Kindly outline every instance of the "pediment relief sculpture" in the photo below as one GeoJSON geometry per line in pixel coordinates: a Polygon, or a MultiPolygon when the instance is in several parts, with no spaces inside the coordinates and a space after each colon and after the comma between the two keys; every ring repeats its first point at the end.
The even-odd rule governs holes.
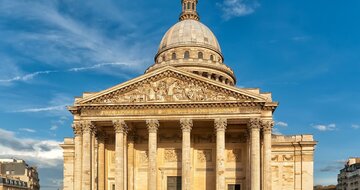
{"type": "Polygon", "coordinates": [[[149,80],[142,81],[140,85],[136,85],[136,88],[127,87],[126,90],[119,89],[118,92],[115,91],[106,95],[99,97],[89,101],[88,103],[112,104],[121,103],[129,103],[152,102],[175,102],[198,101],[222,101],[241,100],[245,100],[244,95],[236,95],[236,93],[227,93],[226,91],[222,91],[218,89],[212,89],[210,85],[206,85],[202,83],[195,80],[181,80],[177,78],[171,77],[164,77],[166,78],[159,79],[155,81],[149,80]]]}

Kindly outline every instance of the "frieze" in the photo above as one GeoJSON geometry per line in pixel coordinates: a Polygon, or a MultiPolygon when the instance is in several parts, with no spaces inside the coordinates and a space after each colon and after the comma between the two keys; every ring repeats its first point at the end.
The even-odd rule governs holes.
{"type": "Polygon", "coordinates": [[[261,112],[261,108],[257,107],[220,107],[200,108],[184,108],[180,107],[174,108],[163,108],[159,109],[155,108],[130,109],[83,109],[80,116],[113,116],[124,115],[122,116],[131,115],[159,115],[170,114],[174,115],[179,114],[177,115],[190,114],[206,114],[213,113],[211,114],[232,113],[255,114],[261,112]]]}

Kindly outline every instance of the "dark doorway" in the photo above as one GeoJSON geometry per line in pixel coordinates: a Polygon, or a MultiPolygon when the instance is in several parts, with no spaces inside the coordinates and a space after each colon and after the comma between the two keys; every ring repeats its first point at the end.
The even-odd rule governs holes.
{"type": "Polygon", "coordinates": [[[228,190],[241,190],[241,188],[240,184],[229,184],[228,186],[228,190]]]}
{"type": "Polygon", "coordinates": [[[182,186],[181,185],[181,176],[168,176],[167,179],[167,190],[181,190],[182,186]]]}

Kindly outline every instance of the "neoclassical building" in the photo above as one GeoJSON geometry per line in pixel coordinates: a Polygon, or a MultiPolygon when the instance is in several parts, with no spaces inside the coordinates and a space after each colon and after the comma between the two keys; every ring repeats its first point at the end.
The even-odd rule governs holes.
{"type": "Polygon", "coordinates": [[[197,0],[182,0],[182,11],[179,21],[167,31],[161,42],[153,64],[141,76],[97,93],[86,93],[75,99],[74,105],[67,107],[74,117],[73,129],[75,138],[66,138],[61,146],[64,150],[64,190],[242,190],[309,190],[313,188],[313,154],[316,143],[311,135],[282,136],[272,134],[273,123],[273,113],[279,104],[271,99],[271,93],[261,93],[259,89],[235,87],[236,78],[232,69],[224,64],[224,59],[218,41],[210,29],[200,22],[196,9],[197,0]]]}

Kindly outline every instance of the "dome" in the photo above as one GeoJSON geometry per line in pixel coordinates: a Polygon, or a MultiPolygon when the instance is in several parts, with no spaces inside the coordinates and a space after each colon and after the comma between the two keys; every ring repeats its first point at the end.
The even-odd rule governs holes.
{"type": "Polygon", "coordinates": [[[184,20],[176,24],[169,29],[164,36],[160,44],[158,52],[160,53],[166,50],[174,47],[185,46],[198,46],[208,48],[213,50],[221,54],[221,49],[219,44],[215,36],[209,28],[197,20],[193,20],[189,19],[190,20],[184,20]]]}
{"type": "Polygon", "coordinates": [[[144,73],[152,72],[163,67],[170,66],[182,69],[200,76],[229,85],[234,86],[236,83],[236,79],[233,70],[224,63],[224,58],[221,52],[220,46],[215,36],[210,29],[199,21],[200,19],[197,13],[196,8],[198,0],[181,0],[182,4],[182,13],[180,14],[179,21],[168,30],[163,37],[160,43],[158,51],[154,59],[155,63],[148,68],[144,73]]]}

